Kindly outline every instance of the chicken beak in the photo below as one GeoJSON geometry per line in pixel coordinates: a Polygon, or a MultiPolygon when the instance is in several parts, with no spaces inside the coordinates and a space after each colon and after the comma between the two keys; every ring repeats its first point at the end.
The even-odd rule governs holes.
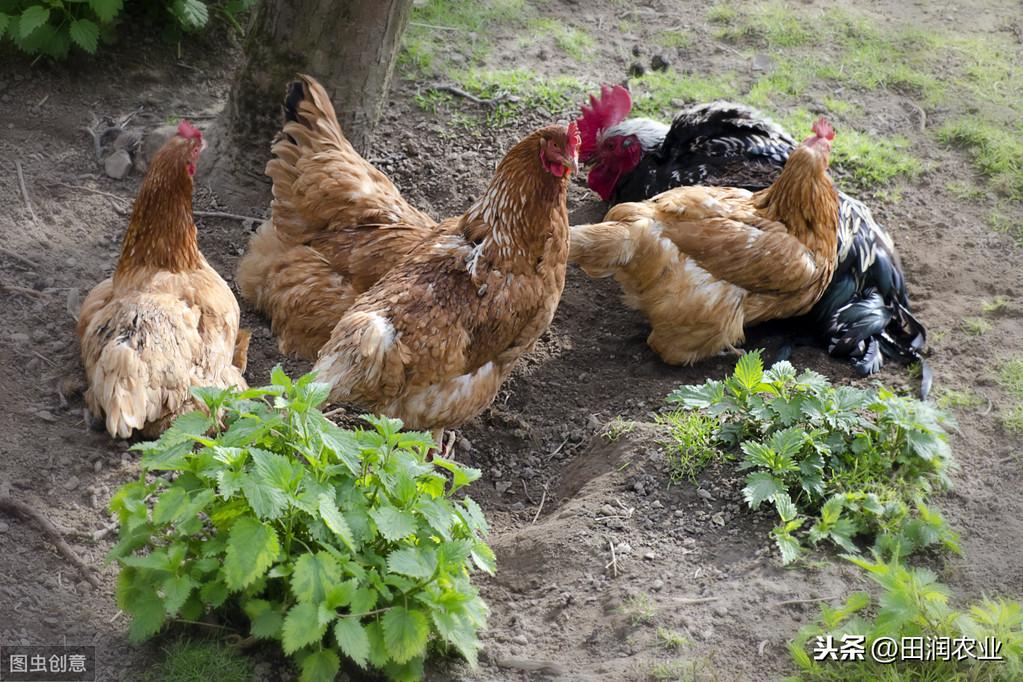
{"type": "Polygon", "coordinates": [[[569,172],[574,173],[578,172],[579,165],[577,156],[573,154],[572,156],[563,159],[563,165],[569,172]]]}

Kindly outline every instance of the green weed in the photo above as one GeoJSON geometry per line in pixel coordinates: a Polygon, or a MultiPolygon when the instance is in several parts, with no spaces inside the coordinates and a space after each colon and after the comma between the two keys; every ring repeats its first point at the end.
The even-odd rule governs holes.
{"type": "Polygon", "coordinates": [[[676,410],[667,414],[655,416],[655,422],[668,428],[669,439],[661,443],[666,449],[671,481],[675,483],[687,480],[695,483],[699,475],[711,462],[724,456],[716,447],[715,433],[718,425],[716,419],[699,411],[683,410],[676,410]]]}
{"type": "Polygon", "coordinates": [[[621,611],[633,626],[637,626],[652,623],[656,614],[656,608],[654,602],[647,593],[640,593],[624,601],[621,611]]]}
{"type": "Polygon", "coordinates": [[[162,648],[161,658],[143,677],[144,682],[197,682],[209,680],[220,682],[249,682],[253,676],[252,663],[235,648],[229,647],[212,640],[179,639],[162,648]]]}
{"type": "Polygon", "coordinates": [[[531,21],[529,26],[532,31],[547,36],[553,37],[555,45],[575,60],[581,62],[586,61],[596,44],[593,38],[583,30],[567,26],[563,22],[545,18],[531,21]]]}
{"type": "Polygon", "coordinates": [[[985,314],[994,315],[1003,313],[1009,304],[1009,300],[1003,296],[997,296],[990,300],[982,301],[981,306],[982,312],[985,314]]]}
{"type": "Polygon", "coordinates": [[[968,317],[961,320],[961,326],[966,333],[973,336],[979,336],[988,333],[992,328],[992,324],[983,318],[975,317],[968,317]]]}
{"type": "Polygon", "coordinates": [[[687,76],[669,69],[665,71],[650,71],[632,80],[634,105],[633,115],[665,119],[670,119],[682,104],[688,102],[701,102],[719,99],[735,99],[738,95],[734,74],[700,77],[687,76]]]}
{"type": "Polygon", "coordinates": [[[1002,417],[1003,426],[1012,433],[1023,434],[1023,358],[1015,358],[1003,363],[999,373],[999,384],[1010,395],[1010,402],[1002,417]]]}
{"type": "Polygon", "coordinates": [[[615,442],[623,436],[628,434],[634,431],[637,425],[634,421],[627,420],[620,416],[616,416],[613,420],[606,425],[602,434],[604,438],[611,442],[615,442]]]}
{"type": "Polygon", "coordinates": [[[985,404],[984,398],[969,389],[962,390],[952,389],[945,389],[938,397],[936,401],[937,405],[942,409],[977,409],[985,404]]]}
{"type": "Polygon", "coordinates": [[[689,644],[688,638],[678,631],[662,627],[658,627],[656,631],[656,635],[659,642],[662,647],[668,650],[677,650],[689,644]]]}

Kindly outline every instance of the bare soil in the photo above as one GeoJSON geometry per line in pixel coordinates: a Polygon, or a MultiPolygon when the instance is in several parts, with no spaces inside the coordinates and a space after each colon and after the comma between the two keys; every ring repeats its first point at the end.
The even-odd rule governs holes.
{"type": "MultiPolygon", "coordinates": [[[[817,604],[789,601],[839,597],[865,584],[840,558],[783,570],[767,536],[772,518],[745,508],[737,475],[728,465],[712,467],[694,484],[669,485],[659,432],[647,421],[674,387],[723,375],[733,364],[726,357],[687,368],[665,367],[645,345],[647,326],[642,316],[623,307],[614,282],[592,280],[573,267],[555,322],[485,414],[461,430],[457,456],[485,472],[471,491],[490,517],[500,573],[481,584],[493,613],[480,669],[443,661],[433,664],[431,679],[648,679],[653,665],[674,658],[691,662],[697,679],[766,680],[791,672],[785,646],[798,628],[816,615],[817,604]],[[656,641],[657,626],[678,630],[690,640],[679,653],[667,653],[656,641]],[[617,414],[642,424],[613,443],[601,433],[617,414]],[[648,618],[625,605],[636,595],[648,595],[653,608],[648,618]]],[[[102,562],[114,536],[92,537],[111,522],[104,506],[113,490],[139,474],[136,459],[125,447],[85,428],[79,399],[60,397],[81,373],[73,330],[78,301],[113,269],[127,220],[122,204],[101,193],[132,198],[142,177],[136,172],[120,182],[106,177],[82,128],[95,116],[116,119],[137,111],[127,126],[144,132],[184,115],[206,126],[223,104],[238,48],[223,36],[186,45],[180,62],[174,49],[139,33],[94,60],[80,59],[58,66],[4,57],[0,97],[0,285],[24,288],[0,293],[0,494],[26,501],[50,517],[99,578],[102,589],[93,589],[32,523],[0,512],[0,644],[95,643],[103,680],[134,680],[160,656],[161,640],[132,647],[114,601],[116,569],[102,562]],[[19,163],[35,220],[30,214],[18,180],[19,163]]],[[[929,329],[936,389],[972,389],[992,404],[988,409],[961,412],[953,444],[959,463],[954,490],[936,502],[962,537],[963,555],[936,558],[943,577],[965,601],[984,594],[1023,595],[1023,485],[1018,456],[1020,441],[1002,431],[997,417],[1005,398],[994,379],[996,363],[1023,350],[1019,292],[1023,292],[1023,251],[984,225],[989,203],[958,200],[943,189],[950,180],[979,182],[963,153],[940,146],[904,94],[881,91],[865,95],[844,93],[870,111],[870,129],[905,136],[930,167],[895,203],[870,202],[901,250],[914,306],[929,329]],[[1011,301],[988,334],[969,336],[959,320],[979,314],[980,301],[999,295],[1011,301]]],[[[411,99],[421,85],[397,78],[370,156],[418,206],[438,217],[462,212],[484,187],[497,160],[516,138],[551,118],[534,111],[503,129],[472,134],[451,129],[445,118],[418,110],[411,99]]],[[[621,80],[631,62],[662,52],[687,72],[752,71],[745,59],[711,38],[703,3],[681,0],[637,6],[635,36],[616,33],[621,2],[553,3],[540,10],[601,37],[600,57],[585,65],[549,55],[549,47],[516,48],[513,34],[495,52],[516,54],[516,65],[598,82],[621,80]],[[651,48],[653,30],[684,23],[698,34],[693,45],[680,50],[651,48]]],[[[966,2],[950,8],[891,0],[873,0],[864,11],[939,31],[993,32],[1019,15],[1014,2],[966,2]]],[[[252,226],[236,219],[198,218],[201,249],[229,282],[252,226]]],[[[243,307],[243,323],[254,330],[247,376],[258,384],[281,359],[266,321],[243,307]]],[[[858,382],[850,367],[813,348],[797,348],[792,360],[842,382],[858,382]]],[[[195,208],[263,216],[267,204],[219,206],[217,196],[231,191],[199,184],[195,208]]],[[[569,193],[572,223],[599,220],[604,206],[579,183],[569,193]]],[[[273,652],[259,652],[257,679],[285,679],[294,675],[273,652]]],[[[783,337],[777,330],[753,330],[747,346],[777,350],[783,337]]],[[[913,381],[901,367],[885,368],[879,380],[908,390],[913,381]]],[[[266,185],[259,167],[237,169],[238,186],[266,185]]],[[[927,127],[941,125],[943,111],[927,111],[927,127]]],[[[305,364],[284,360],[288,372],[302,372],[305,364]]],[[[486,111],[466,101],[465,111],[486,111]]]]}

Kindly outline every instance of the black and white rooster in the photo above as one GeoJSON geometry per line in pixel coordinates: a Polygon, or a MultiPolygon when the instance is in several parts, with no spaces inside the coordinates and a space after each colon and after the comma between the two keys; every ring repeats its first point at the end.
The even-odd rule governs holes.
{"type": "MultiPolygon", "coordinates": [[[[582,138],[579,161],[592,166],[587,179],[588,186],[611,204],[646,200],[674,187],[686,185],[736,186],[758,191],[774,182],[797,143],[778,125],[752,107],[723,101],[692,106],[680,112],[670,126],[645,118],[627,118],[633,103],[625,87],[604,85],[599,98],[592,96],[577,122],[582,138]]],[[[925,397],[930,388],[931,374],[921,354],[926,341],[926,331],[910,310],[902,268],[891,237],[876,221],[863,203],[839,191],[838,264],[830,286],[808,315],[816,335],[824,339],[832,356],[849,358],[859,373],[866,376],[880,370],[885,356],[903,362],[920,361],[923,372],[920,393],[925,397]]]]}

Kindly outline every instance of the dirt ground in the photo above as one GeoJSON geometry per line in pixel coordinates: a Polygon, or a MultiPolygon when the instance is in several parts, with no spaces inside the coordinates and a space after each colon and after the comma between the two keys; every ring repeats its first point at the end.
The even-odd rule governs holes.
{"type": "MultiPolygon", "coordinates": [[[[842,596],[865,584],[840,558],[783,570],[768,537],[771,517],[747,510],[733,469],[712,467],[698,485],[670,485],[650,414],[676,386],[723,375],[732,365],[726,358],[683,369],[664,366],[645,345],[646,324],[640,315],[623,307],[615,282],[591,280],[573,267],[554,323],[487,412],[460,431],[458,457],[485,472],[470,492],[491,519],[500,572],[480,584],[493,613],[480,669],[444,662],[433,664],[431,679],[648,679],[656,663],[685,659],[694,679],[767,680],[791,672],[785,643],[817,613],[817,604],[780,602],[842,596]],[[690,641],[680,653],[667,654],[656,641],[657,626],[680,630],[690,641]],[[617,415],[644,423],[613,443],[600,434],[617,415]],[[633,600],[649,597],[652,613],[637,618],[633,600]],[[617,576],[608,569],[611,543],[617,547],[617,576]]],[[[113,490],[138,474],[135,455],[84,425],[80,400],[63,401],[59,385],[81,373],[73,331],[77,304],[92,286],[112,271],[127,220],[122,203],[102,193],[131,198],[142,178],[137,172],[118,182],[105,176],[83,127],[97,117],[119,118],[137,111],[128,126],[144,132],[182,115],[207,126],[223,103],[238,50],[224,41],[198,41],[176,58],[175,49],[140,34],[96,58],[57,66],[5,58],[0,85],[0,284],[28,289],[0,292],[0,494],[27,501],[55,521],[78,554],[99,573],[101,589],[94,589],[59,555],[34,524],[0,513],[0,644],[97,644],[101,680],[133,680],[159,656],[161,640],[137,648],[126,643],[126,620],[114,605],[115,568],[102,562],[114,536],[92,537],[111,523],[104,506],[113,490]],[[34,218],[19,186],[19,165],[34,218]]],[[[871,202],[878,219],[892,231],[902,255],[914,306],[929,329],[936,389],[973,389],[994,407],[957,413],[955,489],[936,502],[962,537],[963,556],[941,557],[940,574],[964,600],[987,594],[1023,597],[1023,485],[1018,456],[1020,442],[1000,428],[995,362],[1023,351],[1023,251],[984,225],[985,205],[957,199],[942,188],[955,179],[979,181],[963,153],[940,146],[900,94],[880,90],[860,100],[873,130],[905,136],[929,167],[894,203],[871,202]],[[980,301],[1002,295],[1011,303],[984,336],[966,335],[959,320],[978,314],[980,301]]],[[[477,196],[503,152],[525,132],[550,120],[534,111],[500,130],[474,135],[450,132],[443,117],[421,111],[411,101],[421,84],[397,78],[370,156],[414,203],[438,218],[463,211],[477,196]]],[[[1020,16],[1018,3],[959,3],[959,9],[933,9],[931,3],[872,0],[863,10],[926,28],[984,33],[1020,16]]],[[[634,35],[601,32],[608,45],[591,64],[574,64],[530,49],[518,52],[524,66],[567,72],[595,83],[623,78],[635,44],[645,51],[650,27],[640,21],[634,35]]],[[[714,42],[702,19],[704,4],[679,0],[644,4],[685,18],[699,37],[673,58],[693,72],[751,68],[744,58],[714,42]]],[[[253,225],[236,220],[198,218],[199,240],[206,257],[229,281],[253,225]]],[[[265,320],[243,307],[243,323],[254,330],[247,377],[259,384],[280,359],[265,320]]],[[[623,3],[565,1],[542,10],[594,31],[613,22],[623,3]]],[[[850,367],[813,348],[797,348],[792,361],[843,382],[858,382],[850,367]]],[[[599,219],[604,206],[578,182],[568,196],[573,224],[599,219]]],[[[218,188],[199,185],[195,207],[262,216],[267,205],[218,206],[218,188]]],[[[290,676],[276,655],[257,653],[259,680],[290,676]]],[[[753,330],[747,346],[777,350],[782,338],[778,331],[753,330]]],[[[905,389],[913,383],[904,369],[892,365],[879,379],[905,389]]],[[[259,182],[261,167],[238,169],[239,182],[259,182]]],[[[941,124],[941,108],[928,112],[927,126],[941,124]]],[[[286,360],[285,368],[297,374],[308,367],[286,360]]]]}

